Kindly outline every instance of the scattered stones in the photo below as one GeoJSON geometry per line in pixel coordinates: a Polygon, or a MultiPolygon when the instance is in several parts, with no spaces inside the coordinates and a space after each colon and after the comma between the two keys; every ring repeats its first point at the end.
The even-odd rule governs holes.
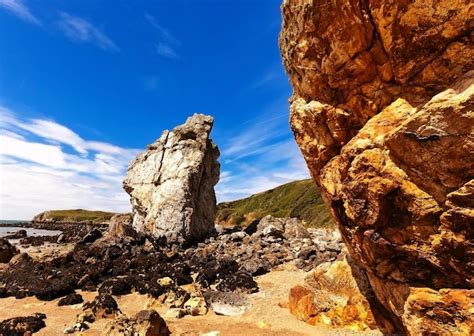
{"type": "Polygon", "coordinates": [[[18,239],[25,238],[27,235],[27,231],[23,229],[19,230],[14,233],[3,237],[5,239],[18,239]]]}
{"type": "Polygon", "coordinates": [[[196,273],[196,281],[203,288],[214,286],[223,291],[239,291],[250,293],[259,290],[252,276],[263,274],[283,263],[298,259],[306,267],[335,259],[342,248],[342,243],[337,235],[325,230],[309,230],[311,239],[291,239],[279,238],[275,241],[268,241],[259,234],[250,236],[243,234],[244,239],[249,239],[248,244],[228,238],[235,232],[227,233],[207,239],[205,243],[184,250],[158,244],[151,238],[146,239],[138,236],[132,239],[98,240],[91,244],[79,244],[68,254],[49,260],[39,262],[27,257],[17,259],[14,266],[9,267],[3,272],[1,282],[5,289],[6,295],[12,295],[18,298],[34,295],[43,300],[50,300],[74,293],[76,289],[98,291],[102,294],[123,295],[134,289],[141,293],[157,298],[171,291],[176,291],[176,287],[193,283],[192,273],[196,273]],[[305,253],[312,244],[319,247],[311,249],[311,253],[305,253]]]}
{"type": "Polygon", "coordinates": [[[18,250],[13,246],[9,243],[9,241],[3,238],[0,238],[0,263],[8,263],[17,253],[18,255],[18,250]]]}
{"type": "Polygon", "coordinates": [[[40,246],[47,242],[52,243],[57,243],[59,239],[60,236],[56,235],[58,236],[31,236],[20,239],[20,245],[24,246],[27,245],[36,246],[40,246]]]}
{"type": "Polygon", "coordinates": [[[78,322],[72,326],[65,328],[63,332],[65,334],[72,334],[76,332],[83,332],[89,329],[90,328],[88,324],[84,322],[78,322]]]}
{"type": "Polygon", "coordinates": [[[171,334],[162,317],[154,310],[142,310],[131,318],[125,316],[121,316],[107,324],[102,334],[104,336],[140,335],[147,336],[167,336],[171,334]]]}
{"type": "Polygon", "coordinates": [[[301,221],[296,218],[279,218],[269,215],[264,217],[259,221],[256,230],[256,232],[251,236],[264,234],[264,236],[268,235],[272,235],[282,236],[286,239],[296,239],[311,238],[310,234],[301,221]]]}
{"type": "Polygon", "coordinates": [[[46,319],[46,315],[39,313],[37,313],[31,316],[21,317],[16,317],[5,320],[0,323],[0,335],[19,336],[30,335],[40,330],[46,326],[44,319],[46,319]]]}
{"type": "Polygon", "coordinates": [[[70,294],[62,298],[58,301],[58,306],[73,305],[78,304],[83,302],[83,299],[81,295],[77,293],[72,293],[74,294],[70,294]]]}
{"type": "Polygon", "coordinates": [[[217,209],[214,188],[219,179],[220,166],[217,160],[219,156],[218,148],[209,138],[213,123],[213,117],[196,114],[186,120],[185,124],[177,127],[172,131],[164,131],[161,137],[154,143],[148,146],[147,150],[138,155],[129,167],[123,185],[126,192],[130,194],[131,198],[133,217],[133,227],[139,232],[144,233],[157,237],[166,237],[168,242],[181,243],[199,241],[208,236],[214,231],[214,220],[217,209]]]}
{"type": "Polygon", "coordinates": [[[59,304],[76,304],[83,301],[74,290],[99,291],[94,301],[84,303],[75,324],[64,331],[69,332],[84,330],[88,324],[100,319],[125,319],[112,295],[124,295],[134,290],[149,297],[146,301],[146,309],[168,308],[166,318],[179,318],[186,315],[205,315],[209,309],[220,315],[239,315],[250,307],[244,297],[259,290],[254,277],[268,272],[279,265],[299,258],[307,265],[314,263],[314,259],[328,261],[328,253],[335,258],[343,246],[338,236],[323,230],[308,230],[309,238],[286,238],[284,232],[288,225],[284,223],[281,230],[283,234],[275,236],[263,234],[264,229],[272,225],[262,225],[251,234],[238,230],[224,230],[222,234],[209,237],[202,243],[185,248],[178,245],[162,244],[162,240],[138,233],[132,236],[120,237],[107,234],[100,238],[98,234],[91,234],[79,244],[70,252],[55,258],[38,261],[30,258],[26,255],[15,257],[15,265],[6,267],[0,280],[1,296],[13,296],[20,298],[35,296],[42,300],[60,299],[59,304]],[[310,253],[306,252],[312,244],[319,244],[318,248],[312,248],[310,253]]]}
{"type": "Polygon", "coordinates": [[[238,231],[230,234],[229,238],[233,241],[242,241],[245,237],[249,236],[243,231],[238,231]]]}

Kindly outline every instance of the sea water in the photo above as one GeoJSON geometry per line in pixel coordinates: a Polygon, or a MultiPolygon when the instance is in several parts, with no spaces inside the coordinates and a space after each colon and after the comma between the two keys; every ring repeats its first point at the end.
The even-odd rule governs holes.
{"type": "Polygon", "coordinates": [[[0,237],[13,234],[20,230],[24,230],[27,232],[27,236],[53,236],[58,235],[62,233],[62,231],[56,230],[50,230],[30,228],[26,228],[15,226],[20,223],[27,223],[27,221],[4,220],[0,220],[0,224],[6,224],[9,226],[0,227],[0,237]]]}

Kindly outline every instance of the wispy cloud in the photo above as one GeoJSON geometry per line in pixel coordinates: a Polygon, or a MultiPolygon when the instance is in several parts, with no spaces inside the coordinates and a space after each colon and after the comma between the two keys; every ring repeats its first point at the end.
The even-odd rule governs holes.
{"type": "Polygon", "coordinates": [[[115,51],[119,51],[119,49],[112,39],[107,36],[104,32],[85,19],[63,12],[60,15],[59,26],[63,33],[72,41],[80,43],[91,43],[104,50],[115,51]]]}
{"type": "Polygon", "coordinates": [[[174,45],[179,46],[182,44],[180,40],[175,37],[171,32],[170,30],[161,25],[155,17],[147,13],[145,13],[145,19],[159,32],[160,36],[160,38],[163,42],[174,45]]]}
{"type": "Polygon", "coordinates": [[[176,59],[180,57],[176,49],[182,45],[181,41],[174,36],[171,31],[159,23],[158,19],[151,15],[145,12],[145,18],[151,26],[155,28],[158,33],[158,41],[155,45],[156,52],[161,56],[170,59],[176,59]]]}
{"type": "Polygon", "coordinates": [[[135,149],[124,148],[107,143],[84,139],[72,130],[54,121],[42,119],[24,119],[5,107],[0,106],[0,219],[27,219],[46,209],[57,208],[77,208],[100,209],[123,212],[128,211],[130,207],[127,194],[122,190],[121,183],[128,164],[139,151],[135,149]]]}
{"type": "Polygon", "coordinates": [[[304,161],[290,131],[288,123],[288,115],[286,102],[278,102],[265,113],[240,125],[240,132],[230,138],[222,144],[221,149],[222,153],[221,160],[223,172],[219,183],[216,188],[217,195],[219,202],[243,198],[255,193],[263,191],[294,180],[308,178],[309,174],[304,161]]]}
{"type": "Polygon", "coordinates": [[[0,0],[0,7],[1,7],[7,10],[13,14],[30,23],[38,25],[42,25],[40,21],[37,17],[33,15],[29,8],[24,4],[22,0],[0,0]]]}
{"type": "Polygon", "coordinates": [[[171,59],[175,59],[179,58],[179,56],[175,50],[170,46],[160,42],[155,45],[156,51],[160,56],[171,59]]]}

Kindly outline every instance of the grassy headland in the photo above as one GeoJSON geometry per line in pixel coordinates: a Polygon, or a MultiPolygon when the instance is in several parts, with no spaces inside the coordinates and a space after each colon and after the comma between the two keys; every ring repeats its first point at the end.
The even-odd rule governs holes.
{"type": "Polygon", "coordinates": [[[333,225],[329,212],[323,201],[318,188],[311,179],[307,179],[288,183],[267,191],[259,193],[243,199],[230,202],[223,202],[218,205],[218,212],[216,221],[222,225],[227,226],[246,226],[255,219],[259,219],[267,215],[272,215],[276,217],[295,217],[305,221],[308,227],[328,227],[333,225]]]}

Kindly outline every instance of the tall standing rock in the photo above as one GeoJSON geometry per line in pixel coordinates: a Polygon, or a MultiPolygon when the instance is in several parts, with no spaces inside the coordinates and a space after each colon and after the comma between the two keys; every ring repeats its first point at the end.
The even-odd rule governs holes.
{"type": "Polygon", "coordinates": [[[187,119],[186,123],[177,127],[172,131],[164,131],[161,137],[143,152],[139,154],[129,167],[123,184],[124,188],[131,198],[133,218],[133,226],[137,231],[147,233],[159,237],[166,237],[168,242],[174,242],[181,243],[200,240],[209,235],[214,228],[214,221],[217,209],[214,188],[219,179],[220,167],[218,162],[219,150],[209,137],[213,124],[213,117],[199,114],[195,114],[187,119]]]}
{"type": "Polygon", "coordinates": [[[319,185],[337,223],[353,260],[362,266],[378,301],[397,327],[410,334],[471,334],[474,323],[472,312],[474,308],[474,183],[474,60],[473,31],[474,3],[460,0],[447,1],[303,0],[285,0],[282,6],[283,22],[280,43],[283,60],[293,88],[291,103],[291,127],[313,177],[319,185]]]}

